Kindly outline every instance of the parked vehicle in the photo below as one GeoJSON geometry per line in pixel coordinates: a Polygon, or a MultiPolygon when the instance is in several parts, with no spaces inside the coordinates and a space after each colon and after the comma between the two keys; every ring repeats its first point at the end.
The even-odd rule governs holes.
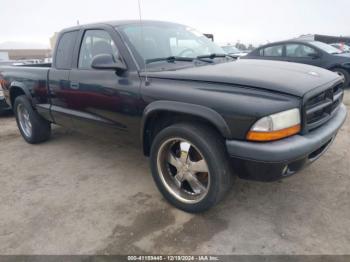
{"type": "Polygon", "coordinates": [[[340,50],[344,53],[350,53],[350,46],[349,46],[344,43],[332,43],[331,45],[336,48],[340,50]]]}
{"type": "Polygon", "coordinates": [[[172,23],[148,21],[121,21],[75,27],[64,30],[59,34],[52,66],[46,65],[41,67],[25,66],[0,67],[0,77],[7,102],[14,110],[19,130],[27,143],[36,144],[50,139],[51,123],[104,135],[111,130],[116,134],[115,139],[130,141],[130,145],[136,141],[150,161],[153,178],[160,191],[168,201],[178,208],[190,212],[200,212],[208,209],[220,201],[231,187],[234,176],[261,181],[271,181],[292,175],[308,164],[319,158],[329,147],[346,118],[347,111],[342,103],[343,93],[343,79],[330,71],[306,65],[258,60],[236,60],[224,54],[223,50],[200,33],[186,26],[172,23]]]}
{"type": "Polygon", "coordinates": [[[45,58],[43,62],[46,63],[52,63],[52,58],[51,57],[49,58],[45,58]]]}
{"type": "Polygon", "coordinates": [[[344,54],[338,49],[330,45],[317,41],[296,40],[286,41],[273,43],[257,48],[243,58],[250,59],[254,59],[275,60],[293,62],[313,65],[327,69],[337,73],[345,79],[345,86],[348,87],[350,82],[350,54],[344,54]]]}
{"type": "Polygon", "coordinates": [[[10,109],[10,107],[6,102],[2,88],[2,86],[0,83],[0,115],[6,111],[9,111],[10,109]]]}
{"type": "Polygon", "coordinates": [[[20,61],[12,60],[8,60],[6,61],[0,61],[0,66],[11,65],[22,65],[25,63],[18,62],[20,61]]]}
{"type": "Polygon", "coordinates": [[[234,46],[230,45],[226,45],[228,46],[222,46],[222,48],[225,52],[227,54],[233,57],[238,57],[236,58],[244,56],[248,54],[248,52],[240,50],[234,46]]]}

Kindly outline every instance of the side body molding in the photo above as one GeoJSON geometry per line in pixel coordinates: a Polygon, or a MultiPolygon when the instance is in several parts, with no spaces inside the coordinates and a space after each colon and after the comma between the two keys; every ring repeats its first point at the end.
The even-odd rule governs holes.
{"type": "Polygon", "coordinates": [[[231,137],[231,132],[226,122],[222,116],[218,113],[212,109],[204,106],[186,103],[173,101],[156,101],[149,104],[144,110],[142,120],[141,129],[141,133],[142,145],[144,141],[144,134],[148,119],[154,114],[158,112],[170,112],[179,113],[192,116],[196,116],[206,120],[212,124],[220,131],[223,136],[227,138],[231,137]]]}

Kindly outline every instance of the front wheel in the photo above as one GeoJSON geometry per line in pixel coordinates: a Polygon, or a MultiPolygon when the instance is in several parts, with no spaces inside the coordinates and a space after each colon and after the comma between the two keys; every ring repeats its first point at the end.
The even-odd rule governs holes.
{"type": "Polygon", "coordinates": [[[217,133],[209,127],[200,124],[196,125],[183,123],[168,127],[160,132],[155,138],[152,145],[150,158],[152,174],[158,188],[165,198],[176,207],[188,212],[195,213],[205,211],[220,201],[231,186],[233,177],[223,141],[217,133]]]}
{"type": "Polygon", "coordinates": [[[32,144],[36,144],[48,140],[50,136],[51,132],[51,124],[46,120],[39,115],[33,108],[26,96],[23,95],[15,98],[14,109],[17,124],[22,136],[28,143],[32,144]]]}

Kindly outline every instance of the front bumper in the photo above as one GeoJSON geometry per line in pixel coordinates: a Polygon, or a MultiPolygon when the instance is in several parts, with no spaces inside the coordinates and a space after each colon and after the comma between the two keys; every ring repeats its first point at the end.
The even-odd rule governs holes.
{"type": "Polygon", "coordinates": [[[334,117],[321,127],[303,136],[297,135],[278,141],[263,143],[230,140],[226,141],[227,150],[232,159],[235,170],[239,176],[243,178],[261,181],[271,181],[294,174],[307,164],[317,160],[328,148],[331,144],[345,120],[347,115],[347,110],[345,106],[341,105],[334,117]]]}

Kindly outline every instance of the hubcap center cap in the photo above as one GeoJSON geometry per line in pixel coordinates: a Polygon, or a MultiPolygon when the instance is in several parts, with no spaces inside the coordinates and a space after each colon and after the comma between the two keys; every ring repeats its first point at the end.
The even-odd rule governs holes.
{"type": "Polygon", "coordinates": [[[190,166],[187,164],[183,164],[180,169],[179,171],[182,173],[186,173],[190,171],[190,166]]]}

